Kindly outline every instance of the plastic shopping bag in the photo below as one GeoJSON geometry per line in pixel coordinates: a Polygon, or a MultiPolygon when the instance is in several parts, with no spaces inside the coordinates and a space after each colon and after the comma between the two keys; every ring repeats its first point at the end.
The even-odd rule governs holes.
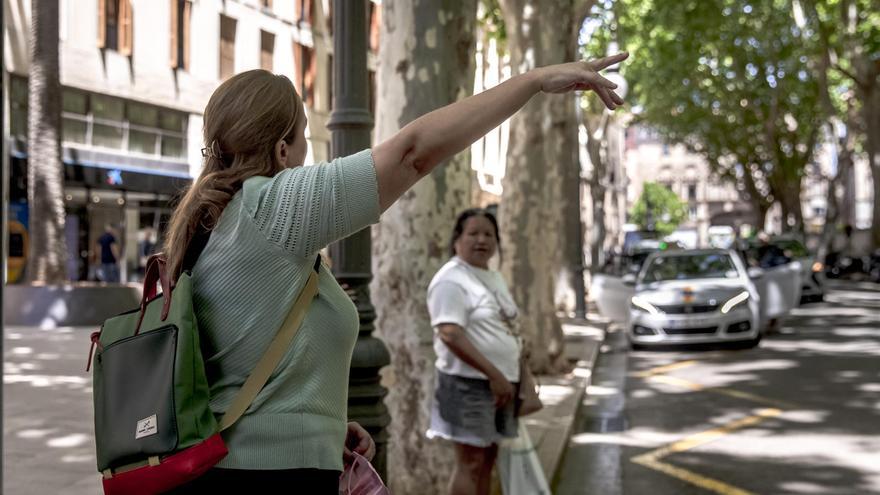
{"type": "Polygon", "coordinates": [[[503,495],[550,495],[551,493],[544,473],[541,464],[523,421],[519,421],[518,438],[502,441],[499,447],[497,464],[503,495]]]}
{"type": "Polygon", "coordinates": [[[375,470],[367,459],[353,451],[351,463],[347,463],[339,481],[339,495],[390,495],[390,493],[375,470]]]}

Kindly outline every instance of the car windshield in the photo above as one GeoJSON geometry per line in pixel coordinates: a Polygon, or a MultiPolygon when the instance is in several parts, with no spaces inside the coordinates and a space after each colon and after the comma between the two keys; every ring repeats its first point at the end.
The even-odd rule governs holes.
{"type": "Polygon", "coordinates": [[[654,258],[645,271],[643,282],[648,283],[672,280],[683,280],[721,278],[737,278],[739,274],[729,255],[721,253],[705,253],[700,254],[665,256],[654,258]]]}

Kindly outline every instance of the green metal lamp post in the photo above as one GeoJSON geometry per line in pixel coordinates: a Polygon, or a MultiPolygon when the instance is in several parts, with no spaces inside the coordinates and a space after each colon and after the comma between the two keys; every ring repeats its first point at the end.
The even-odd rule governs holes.
{"type": "MultiPolygon", "coordinates": [[[[334,275],[347,290],[358,310],[360,327],[350,367],[348,413],[350,421],[358,421],[373,437],[378,449],[372,463],[381,476],[385,479],[388,435],[386,429],[390,422],[390,415],[382,400],[388,391],[380,384],[379,370],[390,363],[389,351],[382,341],[371,335],[374,329],[375,309],[370,300],[369,285],[371,278],[371,231],[367,228],[329,247],[334,275]]],[[[369,91],[367,65],[367,38],[366,1],[333,0],[333,27],[334,51],[332,111],[327,126],[331,132],[331,157],[347,156],[370,147],[370,132],[373,126],[373,118],[369,110],[369,91]]]]}

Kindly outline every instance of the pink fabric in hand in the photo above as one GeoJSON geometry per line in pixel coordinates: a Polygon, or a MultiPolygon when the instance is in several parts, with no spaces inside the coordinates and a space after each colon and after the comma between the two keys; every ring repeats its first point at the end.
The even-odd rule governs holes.
{"type": "Polygon", "coordinates": [[[391,495],[378,474],[374,469],[368,460],[356,452],[352,452],[351,460],[347,463],[343,472],[340,477],[339,490],[339,495],[391,495]]]}

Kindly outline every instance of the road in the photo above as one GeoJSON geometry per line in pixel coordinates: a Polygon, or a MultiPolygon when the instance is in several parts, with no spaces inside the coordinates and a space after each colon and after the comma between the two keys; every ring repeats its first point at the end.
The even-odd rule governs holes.
{"type": "Polygon", "coordinates": [[[630,352],[621,330],[609,333],[557,483],[556,494],[725,494],[880,494],[880,285],[850,283],[830,289],[826,302],[799,307],[784,322],[779,332],[767,336],[757,349],[735,351],[709,347],[630,352]]]}

